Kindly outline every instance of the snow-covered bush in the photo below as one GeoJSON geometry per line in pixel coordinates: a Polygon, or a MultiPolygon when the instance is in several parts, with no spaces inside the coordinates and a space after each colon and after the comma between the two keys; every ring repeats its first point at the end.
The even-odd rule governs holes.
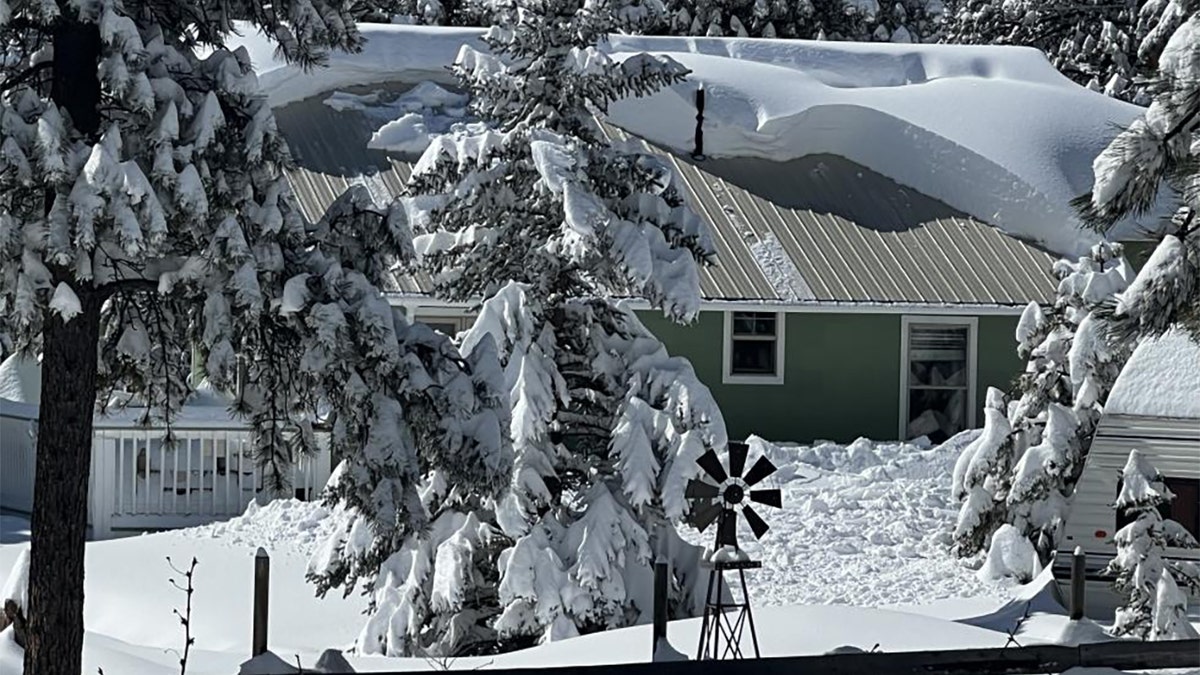
{"type": "MultiPolygon", "coordinates": [[[[491,373],[512,409],[506,432],[515,453],[514,469],[499,498],[464,501],[465,495],[430,490],[431,531],[406,541],[380,540],[375,532],[348,530],[346,544],[377,549],[370,618],[358,645],[367,654],[459,653],[507,648],[650,619],[653,557],[660,552],[675,563],[670,602],[675,616],[695,612],[698,550],[680,541],[673,524],[688,508],[682,492],[698,455],[726,442],[721,412],[686,360],[669,357],[658,340],[616,298],[641,297],[676,321],[689,321],[699,312],[699,265],[712,251],[700,219],[686,207],[671,170],[659,159],[608,139],[593,115],[621,96],[647,94],[683,78],[683,68],[671,60],[639,54],[618,64],[593,45],[609,30],[634,27],[642,15],[635,3],[540,0],[501,8],[499,23],[486,34],[487,52],[464,46],[453,66],[480,121],[434,139],[414,168],[407,195],[395,206],[414,230],[420,269],[428,273],[438,298],[480,304],[476,323],[460,336],[462,353],[489,363],[498,356],[500,368],[491,373]]],[[[343,473],[339,484],[361,486],[360,477],[343,473]]],[[[328,586],[354,580],[326,573],[328,586]]]]}
{"type": "Polygon", "coordinates": [[[1177,565],[1164,559],[1165,547],[1170,546],[1194,548],[1198,546],[1196,541],[1181,525],[1171,520],[1164,520],[1158,510],[1160,505],[1168,503],[1175,497],[1165,485],[1160,474],[1138,450],[1132,450],[1122,473],[1122,484],[1114,506],[1131,520],[1114,535],[1118,553],[1105,571],[1116,576],[1115,586],[1125,599],[1124,605],[1118,608],[1111,631],[1114,636],[1156,640],[1193,638],[1200,637],[1187,619],[1185,594],[1180,591],[1174,579],[1175,574],[1193,585],[1198,581],[1177,565]]]}
{"type": "Polygon", "coordinates": [[[981,580],[990,580],[1012,578],[1021,583],[1029,583],[1042,571],[1042,564],[1035,549],[1026,536],[1021,531],[1009,524],[1004,524],[993,534],[984,563],[977,574],[981,580]]]}
{"type": "Polygon", "coordinates": [[[983,430],[979,437],[964,449],[955,466],[953,476],[952,497],[962,503],[953,534],[955,552],[962,557],[972,556],[984,549],[990,536],[1004,523],[1004,509],[1013,457],[1013,437],[1009,421],[1006,416],[1007,398],[998,388],[988,388],[984,413],[985,421],[983,430]]]}
{"type": "MultiPolygon", "coordinates": [[[[1102,412],[1102,405],[1130,350],[1128,346],[1112,343],[1103,329],[1107,324],[1105,310],[1134,277],[1119,244],[1100,243],[1075,260],[1059,260],[1053,270],[1059,281],[1054,304],[1047,308],[1032,303],[1024,311],[1016,329],[1017,353],[1029,361],[1018,383],[1019,398],[998,414],[1006,417],[1005,463],[992,466],[993,502],[961,489],[957,477],[953,494],[962,502],[955,548],[958,555],[973,556],[1003,522],[1011,524],[1031,541],[1037,550],[1041,564],[1047,565],[1054,553],[1083,464],[1086,449],[1102,412]]],[[[990,391],[984,423],[998,430],[1001,424],[992,421],[997,405],[990,391]]],[[[964,456],[960,461],[964,467],[972,460],[964,456]]]]}

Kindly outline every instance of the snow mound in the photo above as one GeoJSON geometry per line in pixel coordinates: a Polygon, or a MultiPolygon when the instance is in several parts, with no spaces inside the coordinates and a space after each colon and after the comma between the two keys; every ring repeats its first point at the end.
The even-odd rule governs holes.
{"type": "Polygon", "coordinates": [[[1183,331],[1176,329],[1158,338],[1146,338],[1136,348],[1119,375],[1107,400],[1104,411],[1109,414],[1131,415],[1176,418],[1200,418],[1200,343],[1195,342],[1183,331]]]}
{"type": "Polygon", "coordinates": [[[40,365],[37,359],[15,353],[0,362],[0,399],[34,405],[38,405],[40,401],[41,388],[40,365]]]}
{"type": "Polygon", "coordinates": [[[1016,528],[1006,523],[993,534],[985,562],[977,574],[981,580],[991,580],[1007,578],[1013,578],[1023,583],[1031,582],[1041,571],[1041,565],[1032,543],[1016,528]]]}
{"type": "Polygon", "coordinates": [[[307,502],[294,499],[279,499],[261,506],[252,500],[243,515],[224,521],[178,531],[181,536],[220,540],[230,545],[252,547],[262,546],[272,550],[289,549],[304,555],[311,555],[328,537],[339,524],[339,518],[319,502],[307,502]]]}
{"type": "MultiPolygon", "coordinates": [[[[1007,599],[1013,582],[983,582],[947,552],[957,508],[946,497],[954,462],[978,432],[962,432],[942,445],[931,448],[927,441],[905,443],[859,440],[847,445],[826,442],[810,446],[775,444],[758,437],[748,439],[751,449],[750,466],[757,454],[765,454],[779,469],[767,482],[783,490],[783,509],[758,506],[754,508],[771,527],[762,539],[757,541],[747,526],[739,525],[738,541],[751,559],[763,561],[763,567],[746,574],[756,605],[845,604],[862,606],[923,605],[949,598],[985,595],[1007,599]]],[[[693,543],[712,546],[713,530],[701,534],[688,529],[683,536],[693,543]]]]}
{"type": "MultiPolygon", "coordinates": [[[[646,99],[616,102],[608,114],[615,123],[646,139],[685,154],[693,150],[696,88],[705,87],[704,150],[708,156],[742,156],[784,161],[822,152],[843,156],[1016,235],[1032,239],[1061,254],[1081,254],[1098,236],[1079,229],[1069,201],[1092,187],[1092,161],[1116,133],[1144,110],[1080,87],[1058,73],[1038,50],[1014,47],[828,42],[759,39],[614,36],[603,47],[619,60],[643,52],[669,55],[693,71],[688,81],[646,99]]],[[[344,87],[402,82],[452,81],[447,69],[464,43],[479,47],[477,29],[361,24],[366,46],[360,54],[332,54],[327,67],[306,72],[279,59],[272,44],[251,30],[231,47],[246,46],[271,105],[279,106],[344,87]]],[[[411,120],[395,130],[397,145],[409,150],[424,132],[411,120]]]]}

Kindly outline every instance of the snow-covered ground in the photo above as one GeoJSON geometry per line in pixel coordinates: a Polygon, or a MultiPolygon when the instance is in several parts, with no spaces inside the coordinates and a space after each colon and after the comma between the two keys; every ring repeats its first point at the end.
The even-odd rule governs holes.
{"type": "MultiPolygon", "coordinates": [[[[945,540],[954,513],[945,496],[954,459],[971,437],[969,432],[940,447],[860,441],[850,445],[778,446],[754,440],[752,454],[765,451],[781,469],[771,480],[784,490],[784,509],[764,514],[772,528],[759,543],[746,530],[739,535],[749,551],[764,561],[763,569],[748,573],[766,654],[819,653],[847,643],[890,650],[1004,644],[1004,633],[946,621],[987,612],[1010,597],[1015,587],[983,583],[946,553],[945,540]]],[[[143,675],[177,672],[175,650],[183,636],[170,611],[181,604],[182,594],[171,587],[167,555],[179,564],[198,558],[193,629],[196,641],[188,672],[194,675],[233,673],[249,653],[253,552],[261,545],[272,553],[271,648],[294,664],[294,653],[310,666],[324,649],[349,647],[362,624],[363,596],[316,598],[303,577],[305,562],[332,525],[323,506],[290,500],[252,509],[231,521],[185,530],[91,543],[87,554],[85,671],[143,675]]],[[[461,661],[461,667],[546,665],[644,659],[649,630],[643,627],[577,639],[491,659],[461,661]]],[[[0,521],[0,588],[24,545],[27,522],[6,514],[0,521]]],[[[357,669],[425,669],[436,666],[421,659],[354,658],[357,669]]],[[[699,625],[694,622],[673,622],[670,635],[680,649],[692,650],[699,625]]],[[[18,657],[7,633],[0,637],[0,671],[9,672],[18,657]]],[[[710,533],[692,535],[695,541],[707,541],[710,533]]]]}
{"type": "MultiPolygon", "coordinates": [[[[602,47],[618,61],[641,51],[669,55],[692,71],[687,81],[648,98],[617,102],[608,113],[615,123],[655,143],[686,153],[693,150],[696,88],[706,88],[704,150],[710,156],[744,156],[783,161],[817,153],[841,155],[1009,232],[1038,241],[1061,254],[1078,254],[1097,239],[1095,234],[1071,226],[1076,220],[1069,200],[1091,189],[1093,160],[1115,134],[1144,110],[1080,87],[1059,74],[1038,50],[1016,47],[828,42],[759,39],[614,36],[602,47]]],[[[361,54],[332,54],[327,67],[306,71],[279,60],[273,44],[251,31],[236,43],[247,50],[271,103],[278,106],[341,88],[398,82],[451,81],[447,68],[464,44],[480,47],[476,29],[361,24],[367,43],[361,54]]]]}

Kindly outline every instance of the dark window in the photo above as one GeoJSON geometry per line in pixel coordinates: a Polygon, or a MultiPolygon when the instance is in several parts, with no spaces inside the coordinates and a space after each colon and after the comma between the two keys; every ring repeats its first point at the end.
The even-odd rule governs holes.
{"type": "Polygon", "coordinates": [[[908,438],[927,436],[934,442],[941,442],[966,428],[968,420],[969,372],[969,347],[970,329],[967,325],[927,324],[909,324],[907,361],[908,379],[908,416],[906,429],[908,438]]]}
{"type": "MultiPolygon", "coordinates": [[[[1164,477],[1163,480],[1169,490],[1176,496],[1170,503],[1159,505],[1158,510],[1162,518],[1176,521],[1195,537],[1200,540],[1200,479],[1192,479],[1169,477],[1164,477]]],[[[1116,514],[1116,526],[1118,530],[1134,520],[1123,511],[1119,510],[1116,514]]],[[[1118,496],[1124,483],[1119,478],[1117,488],[1118,496]]]]}
{"type": "Polygon", "coordinates": [[[734,312],[732,316],[730,370],[730,375],[750,375],[773,376],[778,374],[777,351],[778,344],[777,315],[773,313],[749,312],[734,312]]]}

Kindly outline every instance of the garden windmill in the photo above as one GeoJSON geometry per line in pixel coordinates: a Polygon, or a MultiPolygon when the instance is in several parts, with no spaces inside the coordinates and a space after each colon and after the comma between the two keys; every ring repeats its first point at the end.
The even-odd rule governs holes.
{"type": "Polygon", "coordinates": [[[697,659],[742,658],[741,639],[744,628],[749,625],[755,658],[760,655],[744,571],[762,567],[761,561],[750,560],[737,544],[737,523],[739,513],[745,518],[755,537],[760,539],[770,527],[753,508],[751,503],[779,508],[783,505],[779,488],[754,488],[778,469],[763,455],[743,475],[749,448],[742,442],[730,442],[728,446],[728,471],[715,451],[709,450],[696,461],[711,482],[701,479],[690,479],[684,495],[692,501],[690,523],[703,532],[715,521],[717,525],[697,659]],[[726,583],[724,573],[736,570],[741,587],[742,602],[734,600],[727,602],[722,598],[727,587],[732,595],[733,588],[726,583]]]}

